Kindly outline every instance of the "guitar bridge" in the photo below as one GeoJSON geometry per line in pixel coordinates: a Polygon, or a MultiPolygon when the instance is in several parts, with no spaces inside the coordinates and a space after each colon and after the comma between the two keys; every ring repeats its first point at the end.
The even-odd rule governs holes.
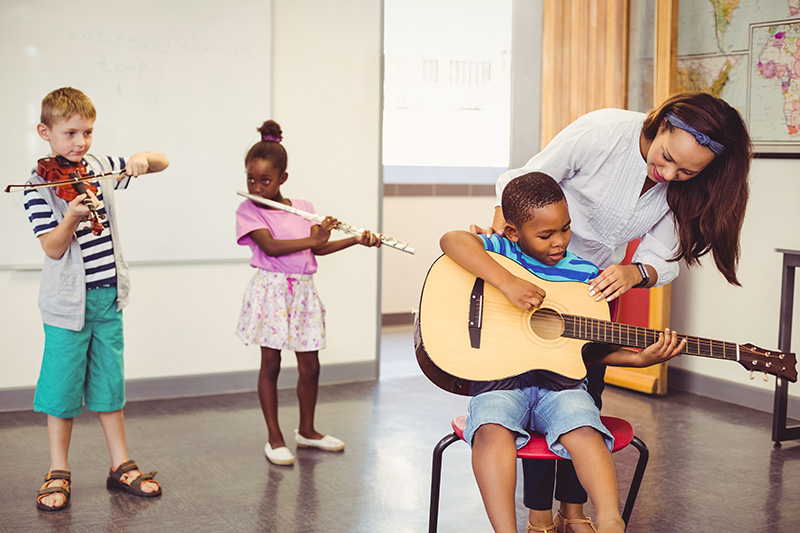
{"type": "Polygon", "coordinates": [[[484,288],[484,281],[481,277],[476,279],[470,294],[469,313],[469,322],[468,327],[471,347],[476,349],[480,348],[482,322],[483,314],[484,288]]]}

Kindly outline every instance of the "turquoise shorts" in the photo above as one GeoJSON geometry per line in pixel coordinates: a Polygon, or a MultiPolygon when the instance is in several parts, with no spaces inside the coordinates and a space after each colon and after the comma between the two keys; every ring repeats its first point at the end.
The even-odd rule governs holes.
{"type": "Polygon", "coordinates": [[[81,413],[84,401],[86,409],[99,412],[109,412],[121,409],[125,404],[125,384],[124,380],[122,311],[117,310],[117,292],[115,286],[86,290],[86,314],[84,328],[80,331],[74,331],[44,324],[45,338],[44,354],[34,399],[34,410],[60,418],[71,418],[81,413]]]}

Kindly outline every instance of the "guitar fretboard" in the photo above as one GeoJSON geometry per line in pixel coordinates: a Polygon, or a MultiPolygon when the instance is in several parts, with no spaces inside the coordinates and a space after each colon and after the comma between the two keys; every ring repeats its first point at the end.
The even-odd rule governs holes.
{"type": "MultiPolygon", "coordinates": [[[[563,336],[571,338],[638,348],[644,348],[657,341],[660,331],[626,324],[620,324],[608,321],[572,315],[562,315],[564,322],[565,330],[563,336]]],[[[688,342],[682,354],[738,361],[740,357],[740,346],[735,343],[681,335],[681,339],[685,337],[688,342]]]]}

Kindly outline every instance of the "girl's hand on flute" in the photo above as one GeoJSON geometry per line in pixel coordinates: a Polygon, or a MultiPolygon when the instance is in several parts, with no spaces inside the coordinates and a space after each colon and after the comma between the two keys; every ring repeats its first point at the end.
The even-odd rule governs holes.
{"type": "Polygon", "coordinates": [[[359,244],[369,247],[380,247],[381,243],[380,234],[374,234],[369,231],[365,230],[357,239],[359,244]]]}

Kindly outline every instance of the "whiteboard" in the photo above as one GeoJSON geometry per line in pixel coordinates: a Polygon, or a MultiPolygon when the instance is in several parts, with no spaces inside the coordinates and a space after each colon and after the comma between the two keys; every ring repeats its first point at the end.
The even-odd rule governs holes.
{"type": "MultiPolygon", "coordinates": [[[[197,0],[190,2],[95,0],[74,0],[68,3],[39,0],[3,0],[0,10],[0,58],[4,80],[0,90],[0,119],[4,132],[0,137],[0,157],[7,165],[1,185],[24,183],[38,159],[49,154],[49,145],[36,134],[42,99],[51,90],[68,85],[84,91],[98,110],[91,153],[128,157],[137,152],[153,150],[166,154],[171,166],[161,173],[141,176],[116,195],[122,244],[127,261],[225,260],[250,257],[248,251],[234,243],[234,213],[241,200],[234,191],[245,188],[244,154],[259,138],[256,128],[270,116],[271,52],[271,0],[197,0]]],[[[21,193],[0,193],[0,267],[41,264],[43,253],[23,211],[21,193]]]]}

